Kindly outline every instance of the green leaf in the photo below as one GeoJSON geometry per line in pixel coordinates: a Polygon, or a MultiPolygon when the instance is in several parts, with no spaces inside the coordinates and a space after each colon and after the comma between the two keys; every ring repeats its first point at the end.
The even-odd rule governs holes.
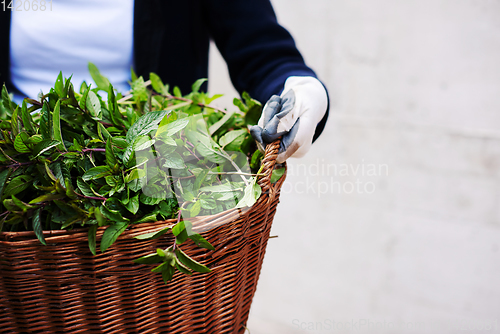
{"type": "Polygon", "coordinates": [[[141,137],[137,137],[132,146],[134,151],[140,151],[152,147],[156,140],[155,139],[151,139],[147,136],[139,136],[141,137]]]}
{"type": "Polygon", "coordinates": [[[46,101],[44,101],[42,108],[40,122],[40,132],[45,140],[51,140],[52,138],[52,119],[50,111],[50,107],[46,101]]]}
{"type": "Polygon", "coordinates": [[[200,191],[205,192],[233,192],[235,189],[232,184],[229,183],[229,182],[219,185],[211,186],[207,186],[200,188],[200,191]]]}
{"type": "Polygon", "coordinates": [[[227,122],[232,118],[233,118],[234,112],[228,112],[218,121],[211,126],[210,125],[209,131],[210,135],[212,135],[218,130],[227,122]]]}
{"type": "Polygon", "coordinates": [[[261,187],[256,183],[256,178],[253,178],[253,181],[248,184],[249,185],[245,187],[244,194],[243,198],[237,203],[236,208],[250,207],[254,205],[257,200],[260,196],[262,191],[261,187]]]}
{"type": "Polygon", "coordinates": [[[11,196],[12,200],[16,206],[23,210],[23,212],[26,212],[27,210],[36,208],[36,206],[28,205],[30,204],[25,203],[17,198],[16,199],[15,195],[13,195],[11,196]]]}
{"type": "Polygon", "coordinates": [[[90,226],[88,233],[88,240],[89,248],[91,252],[94,256],[97,255],[96,246],[96,234],[98,226],[97,224],[90,226]]]}
{"type": "Polygon", "coordinates": [[[42,154],[46,152],[60,144],[60,142],[55,140],[47,139],[45,139],[38,143],[33,149],[32,153],[34,156],[34,158],[36,158],[42,154]]]}
{"type": "Polygon", "coordinates": [[[57,78],[55,83],[54,88],[56,92],[59,96],[60,98],[64,98],[64,86],[62,72],[59,72],[59,74],[57,78]]]}
{"type": "Polygon", "coordinates": [[[72,199],[74,199],[78,196],[77,195],[74,189],[70,179],[67,178],[65,179],[64,180],[66,191],[66,196],[67,196],[72,199]]]}
{"type": "Polygon", "coordinates": [[[245,115],[245,123],[249,125],[254,125],[258,124],[258,122],[261,116],[262,112],[262,104],[258,101],[251,98],[247,92],[243,92],[242,97],[244,98],[248,108],[245,115]]]}
{"type": "Polygon", "coordinates": [[[163,167],[175,169],[183,169],[185,168],[185,164],[183,159],[180,154],[176,153],[178,152],[174,152],[169,154],[164,155],[165,162],[163,166],[163,167]]]}
{"type": "Polygon", "coordinates": [[[83,175],[82,179],[85,181],[95,180],[104,177],[108,175],[111,175],[111,171],[109,167],[107,166],[98,166],[90,169],[83,175]]]}
{"type": "Polygon", "coordinates": [[[143,78],[142,76],[138,78],[139,79],[133,81],[131,87],[132,92],[134,100],[137,101],[146,101],[148,98],[148,92],[143,78]]]}
{"type": "Polygon", "coordinates": [[[159,263],[163,262],[163,259],[157,253],[153,253],[139,258],[132,261],[135,263],[138,264],[152,264],[159,263]]]}
{"type": "Polygon", "coordinates": [[[117,137],[111,137],[113,145],[117,146],[118,148],[125,149],[128,145],[128,144],[125,138],[117,137]]]}
{"type": "Polygon", "coordinates": [[[89,91],[88,94],[86,102],[86,107],[89,112],[93,117],[100,118],[101,116],[101,111],[102,113],[100,101],[96,94],[92,91],[89,91]]]}
{"type": "Polygon", "coordinates": [[[198,79],[192,86],[192,92],[196,93],[197,92],[198,92],[202,84],[208,80],[205,78],[200,78],[202,79],[198,79]]]}
{"type": "Polygon", "coordinates": [[[175,97],[182,97],[182,94],[178,86],[175,86],[173,89],[173,93],[175,97]]]}
{"type": "Polygon", "coordinates": [[[201,205],[200,201],[195,201],[193,205],[190,210],[190,217],[194,217],[198,215],[199,214],[201,209],[201,205]]]}
{"type": "Polygon", "coordinates": [[[105,218],[103,214],[102,214],[100,209],[98,208],[100,207],[95,207],[94,214],[95,218],[97,221],[99,226],[103,226],[107,224],[106,216],[105,218]]]}
{"type": "Polygon", "coordinates": [[[184,221],[181,221],[175,225],[172,229],[172,234],[173,232],[174,236],[178,236],[181,232],[185,230],[185,225],[184,221]]]}
{"type": "Polygon", "coordinates": [[[217,205],[216,204],[215,200],[212,198],[205,198],[207,199],[202,198],[201,197],[200,202],[202,208],[207,210],[211,210],[215,209],[217,205]]]}
{"type": "Polygon", "coordinates": [[[34,212],[33,219],[33,229],[38,239],[42,244],[46,245],[46,242],[43,233],[41,221],[41,213],[42,209],[40,208],[34,212]]]}
{"type": "Polygon", "coordinates": [[[28,141],[29,137],[29,135],[25,132],[21,132],[15,137],[14,146],[15,150],[20,153],[27,153],[31,152],[31,150],[25,143],[25,141],[28,141]]]}
{"type": "Polygon", "coordinates": [[[116,98],[112,84],[109,84],[108,91],[108,109],[110,113],[110,114],[114,114],[117,110],[116,111],[117,107],[116,98]]]}
{"type": "Polygon", "coordinates": [[[45,194],[38,197],[34,199],[29,202],[31,204],[39,204],[44,202],[48,202],[65,198],[67,196],[64,194],[54,194],[48,193],[50,194],[45,194]]]}
{"type": "Polygon", "coordinates": [[[7,180],[12,172],[12,169],[7,169],[0,172],[0,198],[2,198],[3,191],[7,180]]]}
{"type": "Polygon", "coordinates": [[[97,66],[90,62],[88,64],[88,69],[92,78],[100,90],[107,91],[110,84],[109,80],[104,76],[102,75],[97,67],[97,66]]]}
{"type": "Polygon", "coordinates": [[[282,177],[285,172],[286,169],[284,168],[285,167],[281,168],[273,170],[271,177],[271,183],[275,183],[276,182],[282,177]]]}
{"type": "Polygon", "coordinates": [[[104,232],[101,240],[100,247],[101,252],[104,253],[116,240],[125,230],[129,225],[129,223],[127,222],[120,222],[115,224],[108,227],[104,232]]]}
{"type": "Polygon", "coordinates": [[[194,260],[187,255],[179,248],[177,248],[175,252],[177,257],[182,264],[194,271],[202,273],[207,273],[212,271],[209,268],[202,264],[194,260]]]}
{"type": "Polygon", "coordinates": [[[60,116],[60,100],[58,100],[54,109],[53,116],[53,138],[61,143],[57,145],[58,150],[67,151],[63,141],[61,129],[60,116]]]}
{"type": "Polygon", "coordinates": [[[90,187],[82,178],[83,177],[78,177],[77,180],[77,186],[78,188],[84,196],[87,196],[94,197],[95,195],[92,191],[90,187]]]}
{"type": "Polygon", "coordinates": [[[30,133],[34,135],[35,131],[32,124],[33,124],[33,121],[31,115],[28,111],[27,104],[25,100],[24,99],[22,103],[21,114],[22,120],[24,128],[30,133]]]}
{"type": "Polygon", "coordinates": [[[169,111],[165,110],[161,111],[155,111],[147,113],[139,118],[129,129],[126,136],[127,141],[130,145],[137,137],[149,134],[150,133],[158,128],[158,125],[164,117],[169,111]]]}
{"type": "Polygon", "coordinates": [[[246,135],[248,133],[246,129],[242,129],[240,130],[234,130],[227,133],[219,139],[219,143],[221,147],[224,147],[232,142],[239,137],[242,136],[246,135]]]}
{"type": "Polygon", "coordinates": [[[43,141],[43,137],[41,135],[37,134],[35,134],[28,138],[25,143],[30,147],[36,145],[41,142],[43,141]]]}
{"type": "Polygon", "coordinates": [[[168,267],[170,267],[170,263],[165,262],[156,267],[151,270],[151,272],[155,273],[159,273],[164,271],[168,267]]]}
{"type": "Polygon", "coordinates": [[[114,153],[112,145],[112,142],[110,138],[109,137],[106,143],[106,164],[111,167],[116,166],[114,165],[118,164],[118,161],[114,153]]]}
{"type": "Polygon", "coordinates": [[[189,123],[190,119],[188,118],[183,118],[176,120],[168,124],[167,123],[166,130],[167,136],[171,136],[177,133],[185,128],[189,123]]]}
{"type": "MultiPolygon", "coordinates": [[[[164,124],[164,126],[161,122],[155,135],[155,136],[159,136],[165,133],[164,136],[171,136],[185,128],[188,124],[190,120],[189,118],[182,118],[166,124],[164,124]]],[[[166,118],[170,115],[166,115],[165,118],[166,118]]]]}
{"type": "Polygon", "coordinates": [[[251,157],[250,166],[253,169],[257,169],[263,156],[263,154],[260,150],[256,150],[251,157]]]}
{"type": "Polygon", "coordinates": [[[45,170],[47,174],[52,181],[57,181],[57,178],[52,171],[49,166],[48,163],[45,163],[45,170]]]}
{"type": "Polygon", "coordinates": [[[168,88],[167,90],[159,76],[154,73],[150,73],[150,78],[153,89],[159,94],[168,95],[168,88]]]}
{"type": "Polygon", "coordinates": [[[239,99],[238,98],[234,98],[233,100],[233,104],[239,108],[242,112],[246,113],[246,112],[248,109],[246,105],[239,99]]]}
{"type": "Polygon", "coordinates": [[[11,124],[11,129],[13,137],[18,135],[20,131],[20,127],[18,113],[19,108],[15,108],[14,112],[12,113],[11,124]]]}
{"type": "Polygon", "coordinates": [[[158,220],[155,213],[151,213],[147,215],[146,215],[140,219],[136,221],[133,221],[134,224],[138,224],[148,222],[156,222],[158,220]]]}
{"type": "MultiPolygon", "coordinates": [[[[14,111],[13,104],[13,103],[11,100],[5,85],[5,83],[2,88],[1,97],[2,104],[1,107],[3,108],[2,112],[6,112],[8,116],[9,115],[12,115],[14,111]]],[[[2,116],[2,113],[0,113],[0,116],[2,116]]]]}
{"type": "Polygon", "coordinates": [[[215,248],[205,239],[200,235],[198,234],[191,234],[193,235],[189,235],[189,237],[194,243],[200,247],[211,250],[215,250],[215,248]]]}
{"type": "Polygon", "coordinates": [[[118,107],[115,95],[113,86],[109,83],[108,94],[108,103],[109,115],[113,124],[118,125],[122,123],[121,115],[118,109],[118,107]]]}
{"type": "Polygon", "coordinates": [[[99,138],[103,141],[105,141],[111,138],[111,136],[110,134],[104,126],[103,124],[99,123],[97,123],[98,134],[99,138]]]}
{"type": "Polygon", "coordinates": [[[159,203],[160,213],[162,215],[165,217],[171,217],[175,212],[177,208],[177,202],[173,199],[168,199],[163,201],[162,201],[159,203]]]}
{"type": "Polygon", "coordinates": [[[72,147],[70,147],[71,150],[75,150],[79,152],[82,152],[83,149],[79,142],[78,142],[75,137],[73,140],[73,144],[72,147]]]}
{"type": "Polygon", "coordinates": [[[175,272],[175,267],[174,267],[171,265],[166,267],[162,270],[162,278],[165,284],[166,284],[171,280],[175,272]]]}
{"type": "MultiPolygon", "coordinates": [[[[69,92],[70,92],[70,87],[72,87],[71,80],[73,75],[72,75],[67,79],[65,81],[63,92],[63,97],[67,97],[69,92]]],[[[74,91],[73,94],[74,96],[74,91]]]]}
{"type": "Polygon", "coordinates": [[[192,192],[188,191],[184,191],[182,197],[185,202],[190,202],[194,200],[195,198],[195,197],[192,192]]]}
{"type": "Polygon", "coordinates": [[[136,81],[138,79],[137,75],[134,70],[132,65],[131,68],[131,79],[132,81],[136,81]]]}
{"type": "Polygon", "coordinates": [[[149,194],[147,195],[143,193],[140,194],[140,202],[147,205],[155,205],[159,203],[163,200],[164,200],[166,196],[166,192],[162,190],[153,194],[149,194]],[[154,198],[153,196],[149,195],[154,195],[154,198]]]}
{"type": "Polygon", "coordinates": [[[28,175],[20,175],[11,180],[7,185],[4,190],[3,198],[8,198],[12,196],[12,195],[16,195],[31,186],[31,182],[34,178],[28,175]]]}
{"type": "MultiPolygon", "coordinates": [[[[90,91],[91,87],[91,85],[87,86],[79,101],[79,105],[82,110],[86,110],[86,107],[88,95],[90,91]]],[[[83,86],[83,83],[82,84],[83,86]]]]}
{"type": "Polygon", "coordinates": [[[3,205],[7,210],[12,212],[19,211],[20,211],[20,208],[15,205],[14,201],[11,199],[6,199],[4,200],[3,201],[3,205]]]}
{"type": "Polygon", "coordinates": [[[101,205],[100,210],[103,216],[104,216],[112,221],[120,223],[129,223],[129,219],[122,216],[120,212],[119,211],[110,209],[103,205],[101,205]]]}
{"type": "Polygon", "coordinates": [[[181,272],[188,275],[192,275],[193,274],[189,269],[188,267],[187,267],[183,264],[176,258],[175,259],[175,264],[177,269],[181,272]]]}
{"type": "Polygon", "coordinates": [[[152,232],[133,237],[140,240],[149,240],[156,239],[160,238],[160,237],[171,229],[171,227],[167,227],[157,232],[152,232]]]}
{"type": "Polygon", "coordinates": [[[125,206],[131,213],[135,215],[139,209],[139,194],[138,194],[131,198],[130,198],[128,202],[125,206]]]}
{"type": "Polygon", "coordinates": [[[193,185],[193,190],[197,192],[198,192],[201,186],[205,180],[208,174],[209,170],[207,169],[203,169],[198,173],[197,173],[193,171],[195,173],[196,177],[195,181],[193,185]]]}
{"type": "Polygon", "coordinates": [[[188,234],[186,229],[184,229],[177,235],[175,239],[175,243],[178,245],[180,245],[185,242],[188,238],[188,234]]]}

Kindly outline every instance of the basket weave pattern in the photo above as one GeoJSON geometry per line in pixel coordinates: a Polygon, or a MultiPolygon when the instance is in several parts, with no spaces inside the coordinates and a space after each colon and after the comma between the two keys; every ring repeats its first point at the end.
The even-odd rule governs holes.
{"type": "MultiPolygon", "coordinates": [[[[177,272],[166,286],[159,274],[151,273],[151,266],[134,264],[131,260],[155,252],[156,248],[166,248],[174,243],[174,237],[169,233],[156,240],[140,241],[132,237],[161,229],[166,226],[176,224],[173,220],[135,225],[126,230],[106,253],[93,256],[88,249],[86,230],[60,231],[47,231],[45,235],[47,246],[41,245],[32,232],[0,232],[0,333],[184,333],[243,333],[256,287],[284,176],[275,184],[270,183],[270,176],[275,164],[279,146],[277,142],[267,146],[263,162],[265,176],[259,179],[263,192],[253,207],[243,213],[235,208],[213,216],[199,217],[193,220],[193,230],[205,230],[213,226],[218,226],[200,234],[215,247],[215,251],[204,250],[189,240],[181,247],[187,254],[212,269],[211,273],[188,276],[177,272]]],[[[102,235],[104,229],[98,229],[97,238],[102,235]]]]}

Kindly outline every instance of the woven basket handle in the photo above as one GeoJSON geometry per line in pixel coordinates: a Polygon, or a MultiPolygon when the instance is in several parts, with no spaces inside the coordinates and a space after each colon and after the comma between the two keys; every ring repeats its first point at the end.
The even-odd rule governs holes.
{"type": "Polygon", "coordinates": [[[271,177],[276,161],[279,151],[281,138],[277,139],[277,140],[266,146],[264,157],[261,163],[263,167],[262,172],[263,176],[259,178],[258,183],[261,186],[263,193],[268,193],[271,187],[272,187],[271,182],[271,177]]]}

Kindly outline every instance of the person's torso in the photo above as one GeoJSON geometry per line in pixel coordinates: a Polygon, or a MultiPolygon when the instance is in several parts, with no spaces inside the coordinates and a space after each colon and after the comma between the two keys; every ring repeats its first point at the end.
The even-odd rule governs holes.
{"type": "Polygon", "coordinates": [[[88,61],[96,64],[119,91],[127,91],[130,78],[130,69],[133,63],[133,24],[134,0],[73,0],[69,1],[45,2],[44,10],[40,7],[35,9],[17,11],[15,7],[12,12],[10,34],[10,82],[25,96],[36,98],[41,89],[46,94],[53,85],[59,72],[62,71],[65,77],[73,76],[72,81],[77,89],[82,81],[93,82],[88,70],[88,61]]]}

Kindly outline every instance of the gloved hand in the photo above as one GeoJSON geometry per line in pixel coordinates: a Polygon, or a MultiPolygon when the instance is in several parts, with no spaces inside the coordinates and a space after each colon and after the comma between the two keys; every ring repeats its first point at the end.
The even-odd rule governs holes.
{"type": "Polygon", "coordinates": [[[259,149],[264,150],[265,146],[282,136],[279,154],[276,162],[281,163],[290,157],[301,157],[306,154],[311,146],[316,127],[327,111],[328,101],[326,90],[319,80],[313,77],[300,77],[292,76],[286,80],[283,92],[280,97],[275,95],[271,97],[264,107],[261,118],[259,120],[258,125],[254,125],[250,129],[251,134],[258,143],[259,149]]]}

